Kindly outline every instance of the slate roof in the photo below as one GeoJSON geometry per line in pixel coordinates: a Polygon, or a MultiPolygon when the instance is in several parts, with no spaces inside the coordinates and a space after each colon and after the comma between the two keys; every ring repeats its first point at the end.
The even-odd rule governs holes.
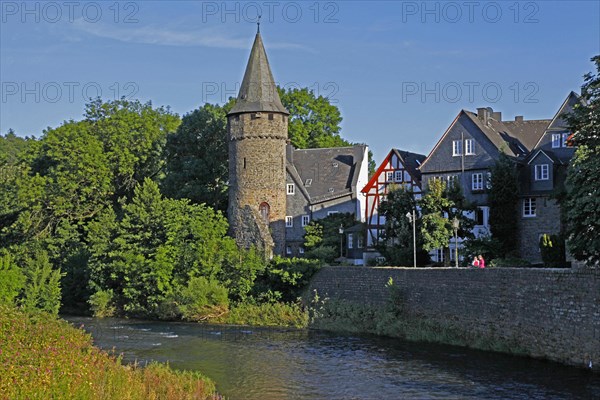
{"type": "Polygon", "coordinates": [[[280,100],[269,64],[260,33],[257,33],[254,42],[235,106],[231,110],[227,115],[250,112],[277,112],[287,114],[289,113],[280,100]]]}
{"type": "Polygon", "coordinates": [[[293,177],[297,176],[302,184],[302,189],[308,194],[310,203],[314,204],[353,194],[353,188],[356,189],[361,165],[365,156],[366,145],[356,145],[351,147],[312,149],[295,149],[288,153],[288,170],[293,177]]]}
{"type": "Polygon", "coordinates": [[[428,156],[397,149],[394,148],[393,150],[396,155],[401,159],[405,167],[416,182],[419,187],[421,184],[421,172],[419,169],[420,166],[426,158],[428,156]]]}
{"type": "Polygon", "coordinates": [[[522,157],[527,155],[533,148],[545,131],[551,120],[508,121],[498,121],[489,116],[487,124],[474,113],[466,110],[462,110],[498,149],[503,149],[509,155],[515,157],[522,157]]]}

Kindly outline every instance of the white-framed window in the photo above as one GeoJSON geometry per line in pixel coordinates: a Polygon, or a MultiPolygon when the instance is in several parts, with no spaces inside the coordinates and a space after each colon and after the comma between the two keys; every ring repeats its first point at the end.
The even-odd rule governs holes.
{"type": "Polygon", "coordinates": [[[444,260],[444,253],[442,248],[439,248],[434,250],[435,255],[434,256],[437,262],[443,262],[444,260]]]}
{"type": "Polygon", "coordinates": [[[569,133],[563,133],[562,136],[562,147],[568,147],[568,143],[567,142],[569,135],[569,133]]]}
{"type": "Polygon", "coordinates": [[[468,155],[475,155],[474,148],[474,140],[472,139],[466,139],[465,142],[465,154],[468,155]]]}
{"type": "Polygon", "coordinates": [[[483,190],[483,173],[475,173],[473,174],[472,175],[472,190],[475,191],[479,190],[483,190]]]}
{"type": "Polygon", "coordinates": [[[363,248],[363,238],[362,236],[358,236],[357,239],[357,248],[363,248]]]}
{"type": "Polygon", "coordinates": [[[536,198],[531,197],[533,198],[525,198],[523,202],[523,216],[526,217],[535,217],[536,215],[536,198]]]}
{"type": "Polygon", "coordinates": [[[295,186],[292,182],[292,184],[287,184],[287,195],[294,195],[295,193],[295,186]]]}
{"type": "Polygon", "coordinates": [[[539,165],[535,165],[535,179],[536,181],[547,180],[549,179],[549,165],[547,164],[543,164],[539,165]]]}
{"type": "Polygon", "coordinates": [[[304,247],[300,246],[302,247],[299,247],[299,254],[303,255],[305,252],[305,251],[304,247]]]}
{"type": "Polygon", "coordinates": [[[390,171],[386,172],[386,181],[389,182],[393,182],[394,178],[394,173],[393,171],[390,171]]]}
{"type": "Polygon", "coordinates": [[[304,227],[308,225],[310,221],[310,216],[308,215],[303,215],[302,218],[302,226],[304,227]]]}
{"type": "Polygon", "coordinates": [[[449,175],[447,178],[447,182],[448,186],[454,186],[458,184],[458,175],[449,175]]]}
{"type": "Polygon", "coordinates": [[[293,227],[293,217],[291,216],[287,216],[285,217],[286,227],[293,227]]]}
{"type": "Polygon", "coordinates": [[[398,182],[402,182],[403,178],[403,171],[401,170],[397,171],[395,171],[395,181],[398,182]]]}
{"type": "Polygon", "coordinates": [[[462,154],[462,141],[460,140],[455,140],[451,143],[453,143],[453,151],[452,155],[455,156],[461,156],[462,154]]]}
{"type": "Polygon", "coordinates": [[[560,148],[561,146],[561,134],[552,134],[552,148],[560,148]]]}
{"type": "Polygon", "coordinates": [[[349,233],[347,238],[348,240],[348,244],[347,242],[348,249],[352,249],[353,247],[353,234],[351,233],[349,233]]]}
{"type": "Polygon", "coordinates": [[[489,191],[492,187],[491,178],[491,172],[487,172],[486,175],[486,187],[489,191]]]}
{"type": "Polygon", "coordinates": [[[291,255],[292,254],[292,250],[291,246],[286,246],[286,253],[287,255],[291,255]]]}

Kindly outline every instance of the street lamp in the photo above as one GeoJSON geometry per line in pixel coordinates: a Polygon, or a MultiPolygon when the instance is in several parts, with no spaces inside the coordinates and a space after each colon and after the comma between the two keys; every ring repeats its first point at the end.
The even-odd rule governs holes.
{"type": "Polygon", "coordinates": [[[413,208],[412,213],[412,215],[410,211],[406,213],[406,217],[408,218],[409,222],[412,222],[413,228],[413,267],[417,268],[416,267],[416,220],[415,211],[413,208]]]}
{"type": "Polygon", "coordinates": [[[343,256],[343,239],[344,229],[342,224],[340,224],[339,231],[338,231],[340,235],[340,258],[344,257],[343,256]]]}
{"type": "Polygon", "coordinates": [[[460,224],[460,222],[456,216],[455,216],[452,221],[452,225],[454,229],[455,245],[455,265],[457,269],[458,267],[458,249],[457,238],[457,234],[460,224]]]}

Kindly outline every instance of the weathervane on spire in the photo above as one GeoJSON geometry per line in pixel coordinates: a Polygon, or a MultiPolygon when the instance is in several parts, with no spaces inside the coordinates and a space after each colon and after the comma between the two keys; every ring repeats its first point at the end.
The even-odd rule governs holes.
{"type": "Polygon", "coordinates": [[[257,33],[260,33],[260,21],[262,16],[260,15],[258,15],[257,24],[257,33]]]}

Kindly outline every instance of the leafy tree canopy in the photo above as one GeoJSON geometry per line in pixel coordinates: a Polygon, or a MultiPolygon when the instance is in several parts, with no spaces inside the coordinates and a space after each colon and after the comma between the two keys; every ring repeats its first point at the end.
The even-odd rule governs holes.
{"type": "Polygon", "coordinates": [[[600,182],[598,178],[600,174],[600,55],[591,58],[596,67],[596,74],[589,73],[585,75],[582,90],[582,96],[585,103],[576,105],[573,112],[567,116],[567,120],[573,133],[571,142],[578,147],[568,170],[566,185],[567,191],[565,207],[569,250],[577,260],[585,260],[592,265],[600,264],[600,182]]]}

